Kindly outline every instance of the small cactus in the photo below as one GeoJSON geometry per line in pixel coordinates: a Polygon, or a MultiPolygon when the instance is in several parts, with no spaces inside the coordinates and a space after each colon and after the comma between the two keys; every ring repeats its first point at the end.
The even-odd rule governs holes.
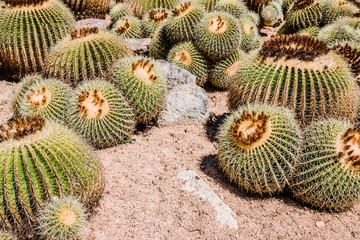
{"type": "Polygon", "coordinates": [[[258,29],[255,23],[254,23],[248,18],[243,17],[243,18],[239,20],[239,23],[242,34],[242,40],[240,46],[241,49],[248,52],[257,48],[260,47],[260,46],[262,42],[260,34],[258,33],[258,29]]]}
{"type": "Polygon", "coordinates": [[[48,50],[55,45],[58,41],[62,39],[75,28],[75,21],[73,16],[69,9],[62,3],[57,0],[30,0],[24,1],[6,0],[7,5],[3,5],[0,11],[0,59],[4,73],[12,78],[17,79],[24,77],[27,74],[34,72],[41,71],[43,67],[48,54],[48,50]]]}
{"type": "Polygon", "coordinates": [[[61,79],[72,86],[75,86],[82,81],[85,80],[95,79],[99,77],[104,77],[106,72],[116,59],[133,54],[124,41],[115,34],[107,31],[99,31],[98,28],[86,28],[79,31],[75,31],[52,49],[46,63],[45,72],[45,76],[61,79]]]}
{"type": "Polygon", "coordinates": [[[325,10],[324,13],[324,23],[325,23],[329,24],[342,17],[353,16],[351,15],[355,14],[359,11],[358,7],[351,2],[352,1],[342,0],[323,0],[323,5],[325,10]]]}
{"type": "Polygon", "coordinates": [[[130,104],[135,110],[137,122],[146,123],[150,121],[156,117],[164,107],[166,96],[166,81],[161,68],[158,63],[150,58],[138,56],[121,59],[115,63],[109,74],[109,78],[122,92],[130,104]]]}
{"type": "Polygon", "coordinates": [[[135,17],[129,16],[119,19],[114,25],[113,30],[115,33],[123,38],[141,38],[141,23],[139,19],[135,17]]]}
{"type": "Polygon", "coordinates": [[[117,3],[113,8],[111,8],[110,12],[110,16],[112,21],[115,22],[120,19],[127,16],[131,16],[132,14],[132,9],[130,5],[126,2],[119,2],[121,3],[117,3]]]}
{"type": "Polygon", "coordinates": [[[263,20],[265,26],[272,26],[276,24],[280,19],[282,14],[282,8],[280,4],[276,2],[272,2],[272,3],[265,7],[261,12],[261,16],[263,20]]]}
{"type": "Polygon", "coordinates": [[[106,15],[107,14],[109,10],[110,0],[63,0],[71,9],[78,20],[80,19],[93,18],[105,19],[106,15]]]}
{"type": "Polygon", "coordinates": [[[281,192],[288,184],[294,172],[294,168],[297,161],[299,146],[301,139],[300,131],[294,118],[294,114],[289,110],[283,107],[264,105],[250,105],[241,107],[228,117],[220,128],[218,138],[219,145],[218,150],[219,165],[227,177],[245,191],[262,195],[266,194],[270,195],[281,192]]]}
{"type": "Polygon", "coordinates": [[[206,59],[202,55],[191,42],[185,42],[178,44],[171,48],[169,53],[168,60],[169,62],[174,64],[188,71],[196,77],[196,81],[197,85],[202,86],[206,83],[208,75],[208,63],[206,59]]]}
{"type": "Polygon", "coordinates": [[[70,100],[69,111],[69,125],[87,139],[89,143],[98,148],[102,148],[114,146],[120,143],[127,141],[134,131],[135,122],[134,117],[133,110],[119,91],[115,87],[114,85],[106,81],[98,80],[84,82],[74,90],[74,97],[70,100]]]}
{"type": "Polygon", "coordinates": [[[151,41],[149,45],[149,56],[155,59],[167,59],[168,54],[171,47],[171,43],[170,42],[167,38],[165,32],[165,24],[160,24],[153,34],[151,34],[151,41]]]}
{"type": "Polygon", "coordinates": [[[296,167],[296,173],[291,184],[291,190],[297,200],[316,208],[336,211],[340,211],[348,208],[358,201],[360,194],[360,129],[347,122],[332,119],[318,122],[312,125],[306,130],[300,156],[299,162],[296,167]]]}
{"type": "Polygon", "coordinates": [[[316,37],[318,39],[324,42],[330,47],[336,46],[337,45],[344,41],[356,42],[359,43],[360,41],[360,35],[359,31],[354,30],[352,27],[341,23],[336,22],[326,26],[321,29],[316,37]]]}
{"type": "Polygon", "coordinates": [[[204,15],[204,17],[197,27],[195,31],[194,39],[194,43],[199,50],[213,61],[219,60],[228,56],[237,50],[240,46],[242,38],[240,27],[237,19],[236,19],[231,15],[227,13],[223,12],[212,12],[204,15]]]}
{"type": "Polygon", "coordinates": [[[81,235],[84,231],[86,226],[88,223],[87,219],[87,215],[85,206],[76,199],[72,197],[64,197],[60,198],[54,197],[50,202],[46,203],[44,207],[40,210],[37,217],[38,231],[42,239],[47,240],[75,240],[80,239],[81,235]]]}
{"type": "Polygon", "coordinates": [[[245,16],[248,10],[245,4],[245,3],[240,0],[218,0],[214,8],[215,11],[222,11],[227,12],[235,17],[239,19],[244,16],[245,16]]]}
{"type": "Polygon", "coordinates": [[[153,9],[148,12],[144,17],[143,21],[142,22],[142,36],[146,38],[150,36],[160,25],[166,23],[167,19],[168,21],[169,10],[161,8],[157,9],[153,9]]]}

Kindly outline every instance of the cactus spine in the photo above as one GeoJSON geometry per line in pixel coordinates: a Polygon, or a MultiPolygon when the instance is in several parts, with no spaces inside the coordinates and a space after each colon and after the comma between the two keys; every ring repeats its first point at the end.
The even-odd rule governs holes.
{"type": "Polygon", "coordinates": [[[170,43],[167,39],[165,32],[165,25],[161,24],[150,37],[151,37],[151,41],[149,45],[149,56],[155,59],[167,59],[168,54],[171,47],[170,43]]]}
{"type": "Polygon", "coordinates": [[[141,23],[139,19],[135,17],[128,16],[123,18],[122,18],[117,21],[114,26],[113,31],[119,35],[124,38],[141,38],[141,23]]]}
{"type": "Polygon", "coordinates": [[[96,28],[86,28],[79,31],[75,31],[69,36],[53,48],[47,60],[45,71],[46,76],[60,79],[73,86],[75,86],[83,80],[95,79],[98,77],[104,77],[105,73],[116,59],[130,55],[131,51],[127,46],[122,39],[118,37],[115,33],[104,31],[100,31],[96,28]]]}
{"type": "Polygon", "coordinates": [[[63,0],[71,9],[78,20],[81,19],[92,18],[96,18],[105,19],[105,17],[109,10],[110,0],[63,0]]]}
{"type": "Polygon", "coordinates": [[[46,122],[41,118],[34,116],[9,121],[6,126],[0,126],[0,141],[0,181],[1,185],[0,197],[1,201],[0,208],[1,223],[3,227],[26,236],[32,236],[34,229],[34,219],[42,204],[56,196],[73,195],[90,208],[96,204],[102,193],[104,185],[100,164],[94,152],[81,138],[68,128],[51,121],[46,122]]]}
{"type": "Polygon", "coordinates": [[[173,9],[174,7],[180,3],[180,1],[178,0],[133,0],[129,0],[129,3],[132,7],[136,15],[140,17],[144,15],[147,12],[152,9],[161,8],[169,9],[173,9]]]}
{"type": "Polygon", "coordinates": [[[160,8],[158,9],[153,9],[148,12],[145,16],[142,22],[142,36],[146,38],[150,36],[160,25],[166,23],[166,22],[168,19],[168,17],[169,11],[165,9],[160,8]]]}
{"type": "Polygon", "coordinates": [[[355,5],[350,2],[352,1],[342,0],[324,0],[324,3],[323,3],[325,11],[324,16],[324,22],[327,23],[331,23],[335,21],[337,19],[343,17],[350,16],[357,13],[359,9],[355,5]]]}
{"type": "Polygon", "coordinates": [[[291,189],[296,199],[304,203],[317,208],[338,211],[351,207],[354,202],[359,201],[360,193],[360,130],[347,122],[332,119],[318,122],[311,126],[306,130],[299,163],[296,167],[296,173],[292,181],[291,189]]]}
{"type": "Polygon", "coordinates": [[[208,62],[201,54],[191,42],[184,42],[174,46],[169,52],[168,61],[190,72],[196,77],[196,81],[197,85],[202,86],[206,83],[208,74],[208,62]]]}
{"type": "Polygon", "coordinates": [[[75,92],[74,97],[70,100],[69,111],[69,125],[84,137],[94,146],[98,148],[102,148],[114,146],[120,143],[124,143],[133,133],[135,124],[133,111],[125,99],[115,87],[114,85],[108,82],[100,80],[93,81],[87,81],[78,86],[74,91],[75,92]]]}
{"type": "Polygon", "coordinates": [[[47,55],[48,50],[68,34],[75,28],[75,21],[72,14],[65,5],[56,0],[38,1],[34,0],[26,1],[21,1],[7,0],[8,5],[3,5],[0,12],[0,60],[5,71],[4,72],[13,78],[21,78],[27,74],[32,72],[41,71],[44,65],[47,55]]]}
{"type": "Polygon", "coordinates": [[[293,174],[295,165],[297,161],[298,150],[301,137],[294,115],[291,111],[283,107],[263,105],[250,105],[245,107],[241,107],[226,119],[224,124],[221,126],[218,137],[219,145],[219,154],[218,152],[219,165],[229,179],[245,191],[262,195],[267,194],[271,195],[282,191],[289,182],[293,174]]]}
{"type": "Polygon", "coordinates": [[[219,0],[216,4],[214,10],[217,11],[222,11],[227,12],[232,15],[236,18],[240,19],[241,17],[245,16],[247,12],[247,8],[244,2],[236,0],[219,0]]]}
{"type": "Polygon", "coordinates": [[[131,16],[132,14],[132,9],[130,5],[128,3],[124,2],[125,3],[117,3],[112,9],[111,7],[110,14],[111,18],[113,22],[115,22],[120,19],[127,16],[131,16]]]}
{"type": "Polygon", "coordinates": [[[360,36],[359,32],[355,30],[351,27],[345,24],[335,22],[326,26],[321,29],[316,37],[318,39],[324,42],[330,47],[336,46],[342,42],[347,41],[360,43],[360,36]]]}

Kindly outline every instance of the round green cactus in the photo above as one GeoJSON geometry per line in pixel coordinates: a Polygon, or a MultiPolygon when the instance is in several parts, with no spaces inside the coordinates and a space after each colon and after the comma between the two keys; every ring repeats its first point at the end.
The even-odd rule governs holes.
{"type": "Polygon", "coordinates": [[[211,12],[213,11],[216,4],[219,0],[195,0],[196,3],[198,3],[204,7],[207,12],[211,12]]]}
{"type": "Polygon", "coordinates": [[[158,63],[152,59],[146,57],[136,56],[122,59],[116,62],[110,72],[109,79],[122,91],[129,103],[135,110],[137,122],[146,123],[150,121],[156,117],[164,107],[166,98],[166,80],[158,63]]]}
{"type": "Polygon", "coordinates": [[[26,96],[25,93],[25,92],[30,89],[28,88],[36,82],[40,81],[43,79],[41,75],[37,74],[30,74],[32,75],[28,75],[21,79],[19,83],[13,93],[11,101],[11,106],[16,117],[19,117],[20,107],[20,101],[26,96]]]}
{"type": "Polygon", "coordinates": [[[238,106],[249,103],[266,103],[285,106],[295,111],[296,117],[301,126],[305,126],[316,120],[319,120],[325,117],[337,117],[350,120],[355,120],[358,104],[357,98],[359,89],[351,72],[346,62],[338,55],[327,47],[325,43],[306,36],[292,35],[281,35],[264,42],[260,50],[253,52],[243,61],[242,66],[234,77],[234,81],[229,88],[228,103],[230,109],[236,109],[238,106]]]}
{"type": "Polygon", "coordinates": [[[260,19],[259,14],[253,11],[248,11],[246,15],[246,18],[251,21],[257,26],[260,24],[260,19]]]}
{"type": "Polygon", "coordinates": [[[112,8],[111,8],[110,12],[110,16],[112,21],[115,22],[120,19],[127,16],[131,16],[132,14],[132,9],[130,5],[126,2],[120,2],[122,3],[118,3],[112,8]]]}
{"type": "Polygon", "coordinates": [[[102,80],[94,80],[92,81],[87,81],[78,86],[74,91],[75,92],[74,97],[70,100],[69,111],[69,125],[87,139],[89,143],[98,148],[104,148],[114,146],[120,143],[127,141],[132,134],[134,130],[135,123],[133,110],[122,95],[113,84],[102,80]]]}
{"type": "Polygon", "coordinates": [[[141,38],[141,23],[139,19],[135,17],[129,16],[119,19],[114,25],[113,30],[116,34],[117,34],[123,38],[141,38]]]}
{"type": "Polygon", "coordinates": [[[168,56],[168,62],[176,65],[188,71],[196,77],[196,84],[200,86],[204,86],[207,80],[208,74],[208,63],[206,59],[202,55],[191,42],[184,42],[178,44],[171,48],[168,56]]]}
{"type": "Polygon", "coordinates": [[[101,196],[104,186],[104,180],[102,176],[101,166],[94,152],[82,138],[66,127],[51,121],[46,121],[38,116],[9,120],[6,126],[0,126],[0,176],[0,189],[0,214],[2,226],[9,230],[28,236],[32,236],[34,229],[34,220],[38,211],[44,203],[56,196],[72,195],[78,198],[89,208],[93,207],[101,196]]]}
{"type": "Polygon", "coordinates": [[[296,173],[291,184],[291,190],[297,200],[316,208],[337,211],[347,209],[357,202],[360,196],[360,129],[347,122],[331,119],[318,122],[311,126],[306,130],[299,160],[299,162],[296,167],[296,173]]]}
{"type": "Polygon", "coordinates": [[[53,48],[47,60],[45,68],[45,76],[60,79],[73,86],[75,86],[83,80],[95,79],[98,77],[104,77],[105,73],[115,60],[119,58],[131,55],[131,51],[127,46],[123,40],[114,33],[104,31],[100,31],[96,28],[86,28],[79,31],[75,31],[69,36],[53,48]]]}
{"type": "Polygon", "coordinates": [[[129,0],[128,2],[132,7],[135,13],[138,17],[142,17],[145,13],[152,9],[161,8],[169,9],[173,9],[174,7],[180,3],[180,1],[178,0],[129,0]]]}
{"type": "Polygon", "coordinates": [[[78,20],[79,19],[94,18],[105,19],[106,15],[107,14],[109,10],[110,0],[63,0],[71,9],[78,20]]]}
{"type": "Polygon", "coordinates": [[[285,32],[291,32],[289,33],[297,32],[302,29],[307,28],[313,26],[319,26],[323,19],[323,9],[320,3],[320,0],[296,0],[291,6],[288,11],[285,18],[285,23],[284,28],[286,29],[285,32]]]}
{"type": "Polygon", "coordinates": [[[288,184],[293,174],[298,154],[301,137],[299,129],[292,112],[286,108],[282,107],[266,105],[249,105],[240,108],[227,118],[219,131],[218,140],[219,144],[218,151],[218,158],[220,167],[228,178],[246,192],[256,193],[262,195],[270,195],[281,192],[288,184]]]}
{"type": "Polygon", "coordinates": [[[205,11],[200,5],[194,4],[190,2],[185,2],[174,9],[168,20],[165,25],[165,30],[167,38],[173,43],[177,43],[192,40],[193,38],[195,28],[196,28],[204,15],[205,11]]]}
{"type": "Polygon", "coordinates": [[[7,0],[7,5],[2,4],[0,12],[0,60],[2,63],[3,72],[13,78],[17,79],[22,77],[29,73],[41,71],[44,65],[48,50],[68,34],[75,28],[75,21],[73,16],[68,8],[57,0],[44,0],[40,1],[32,0],[25,1],[7,0]]]}
{"type": "Polygon", "coordinates": [[[241,49],[245,51],[249,51],[254,49],[260,47],[262,41],[261,38],[260,34],[258,33],[258,29],[255,23],[254,23],[248,18],[243,17],[245,18],[240,19],[239,22],[240,27],[242,34],[242,40],[240,46],[241,49]]]}
{"type": "Polygon", "coordinates": [[[218,88],[223,89],[228,89],[232,81],[232,77],[234,76],[241,65],[243,59],[246,55],[246,54],[243,50],[239,50],[237,51],[226,58],[216,63],[215,64],[212,69],[210,73],[210,81],[212,85],[218,88]]]}
{"type": "Polygon", "coordinates": [[[195,31],[194,39],[194,43],[200,51],[204,53],[208,57],[214,61],[219,60],[228,56],[234,52],[240,47],[242,36],[238,20],[231,15],[227,13],[223,12],[212,12],[204,15],[203,19],[201,21],[195,31]]]}
{"type": "Polygon", "coordinates": [[[351,1],[341,0],[323,0],[324,12],[324,23],[328,24],[333,22],[337,19],[341,17],[351,16],[359,11],[358,7],[354,5],[351,1]]]}
{"type": "Polygon", "coordinates": [[[283,13],[282,12],[282,8],[280,4],[276,2],[272,2],[272,3],[265,7],[263,9],[261,12],[261,16],[264,22],[264,25],[268,26],[272,26],[277,23],[283,13]]]}
{"type": "Polygon", "coordinates": [[[321,29],[317,26],[314,26],[310,27],[303,29],[297,33],[300,35],[309,36],[309,37],[313,37],[315,38],[317,36],[321,29]]]}
{"type": "Polygon", "coordinates": [[[352,27],[342,23],[339,23],[335,22],[335,23],[327,25],[321,29],[320,30],[316,38],[324,42],[330,47],[331,47],[335,46],[344,41],[356,42],[360,43],[360,36],[359,32],[353,29],[352,27]]]}
{"type": "Polygon", "coordinates": [[[67,109],[71,95],[72,91],[68,85],[56,79],[41,79],[28,86],[19,86],[27,89],[18,89],[17,92],[21,93],[22,97],[18,96],[18,113],[15,115],[27,117],[28,116],[39,115],[47,120],[52,120],[56,121],[60,123],[65,123],[67,116],[67,109]]]}
{"type": "Polygon", "coordinates": [[[36,220],[37,220],[38,227],[37,229],[42,239],[47,240],[71,240],[80,239],[81,235],[85,230],[86,226],[88,223],[87,219],[87,215],[85,206],[76,199],[72,197],[63,197],[61,198],[53,198],[51,202],[46,203],[44,207],[39,212],[36,220]]]}
{"type": "Polygon", "coordinates": [[[150,10],[147,14],[146,13],[142,22],[142,37],[148,38],[152,33],[154,33],[157,28],[162,24],[165,24],[168,19],[168,16],[169,12],[167,9],[159,8],[158,9],[154,9],[150,10]]]}
{"type": "Polygon", "coordinates": [[[247,15],[246,14],[248,10],[244,2],[237,0],[219,0],[216,4],[214,8],[215,11],[222,11],[227,12],[235,17],[239,19],[245,15],[247,15]]]}
{"type": "Polygon", "coordinates": [[[151,41],[149,45],[149,56],[155,59],[167,59],[168,54],[171,47],[171,45],[166,36],[165,29],[165,24],[161,24],[150,37],[151,41]]]}

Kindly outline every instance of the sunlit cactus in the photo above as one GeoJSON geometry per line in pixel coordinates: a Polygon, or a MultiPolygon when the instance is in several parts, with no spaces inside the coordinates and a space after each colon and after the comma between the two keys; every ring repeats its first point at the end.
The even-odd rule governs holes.
{"type": "Polygon", "coordinates": [[[94,18],[105,19],[105,17],[109,10],[110,0],[63,0],[71,9],[78,20],[79,19],[94,18]]]}

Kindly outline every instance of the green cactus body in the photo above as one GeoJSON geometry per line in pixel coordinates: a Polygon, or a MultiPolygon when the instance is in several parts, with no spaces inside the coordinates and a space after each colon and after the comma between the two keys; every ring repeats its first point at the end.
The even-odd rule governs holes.
{"type": "Polygon", "coordinates": [[[237,51],[226,58],[216,63],[215,64],[212,69],[210,75],[210,81],[212,85],[218,87],[216,88],[224,89],[228,89],[232,81],[232,77],[234,76],[241,65],[243,59],[246,55],[245,51],[239,50],[237,51]]]}
{"type": "Polygon", "coordinates": [[[16,5],[3,5],[0,11],[0,60],[5,73],[11,77],[16,79],[21,78],[27,74],[32,72],[41,71],[44,65],[48,50],[68,34],[75,28],[75,21],[72,14],[65,5],[56,0],[40,1],[26,1],[30,4],[16,5]]]}
{"type": "Polygon", "coordinates": [[[265,103],[286,106],[295,111],[296,117],[301,126],[305,126],[316,120],[319,120],[325,117],[336,117],[351,120],[355,119],[358,106],[357,96],[359,91],[354,78],[347,64],[341,57],[331,50],[327,48],[326,44],[310,37],[295,35],[282,35],[264,42],[261,49],[253,52],[245,59],[234,78],[234,82],[230,87],[228,102],[230,109],[236,109],[238,106],[249,103],[265,103]]]}
{"type": "Polygon", "coordinates": [[[123,40],[114,33],[103,31],[98,32],[97,28],[92,28],[90,29],[83,29],[79,31],[75,31],[69,36],[53,48],[47,60],[45,68],[45,75],[48,77],[52,77],[60,79],[73,86],[75,86],[79,83],[84,80],[94,79],[98,77],[104,77],[107,70],[116,59],[130,55],[131,51],[127,46],[123,40]]]}
{"type": "Polygon", "coordinates": [[[253,23],[250,19],[246,18],[243,18],[239,20],[239,23],[242,34],[242,39],[241,43],[240,48],[245,51],[249,51],[259,47],[260,46],[262,41],[260,36],[258,32],[258,29],[255,23],[253,23]]]}
{"type": "Polygon", "coordinates": [[[329,24],[333,22],[337,19],[341,17],[351,16],[359,11],[358,7],[351,3],[351,1],[341,0],[324,0],[323,5],[325,10],[324,13],[324,23],[329,24]]]}
{"type": "Polygon", "coordinates": [[[155,118],[163,108],[166,100],[166,80],[158,63],[150,58],[137,56],[133,57],[125,58],[116,62],[110,72],[109,78],[123,93],[131,106],[135,109],[137,122],[146,123],[155,118]]]}
{"type": "Polygon", "coordinates": [[[330,47],[331,47],[335,46],[344,41],[356,42],[360,43],[360,36],[359,32],[355,30],[351,27],[345,24],[335,22],[335,23],[326,26],[321,29],[320,30],[316,38],[324,42],[330,47]]]}
{"type": "Polygon", "coordinates": [[[218,159],[220,167],[231,182],[236,183],[239,187],[247,192],[263,195],[270,195],[281,192],[288,184],[293,174],[298,154],[301,137],[297,124],[291,111],[283,107],[264,105],[249,105],[240,108],[227,118],[219,131],[218,140],[219,144],[218,149],[218,159]]]}
{"type": "Polygon", "coordinates": [[[293,5],[296,0],[283,0],[282,9],[283,7],[283,11],[285,14],[292,5],[293,5]]]}
{"type": "Polygon", "coordinates": [[[215,6],[218,1],[219,0],[195,0],[194,2],[198,3],[204,7],[207,12],[211,12],[213,11],[215,6]]]}
{"type": "Polygon", "coordinates": [[[338,22],[340,24],[344,24],[350,26],[356,30],[360,29],[360,17],[344,17],[339,19],[335,22],[338,22]]]}
{"type": "Polygon", "coordinates": [[[7,125],[1,127],[0,138],[0,172],[1,176],[0,181],[0,217],[1,225],[7,229],[26,236],[32,236],[34,228],[34,219],[38,211],[45,202],[56,196],[72,195],[80,199],[89,209],[96,204],[102,193],[104,185],[100,164],[95,154],[85,141],[68,128],[51,121],[46,122],[37,116],[20,119],[10,120],[7,125]]]}
{"type": "Polygon", "coordinates": [[[320,31],[321,30],[320,28],[316,26],[311,26],[313,27],[309,27],[302,30],[297,33],[300,35],[312,37],[316,37],[320,31]]]}
{"type": "Polygon", "coordinates": [[[194,4],[190,2],[185,2],[173,10],[165,26],[165,30],[167,38],[173,43],[177,43],[187,41],[191,41],[193,38],[194,32],[199,23],[204,15],[205,11],[201,6],[194,4]]]}
{"type": "Polygon", "coordinates": [[[113,31],[117,34],[123,38],[141,38],[141,23],[139,19],[135,17],[128,16],[123,18],[122,18],[117,21],[114,26],[113,31]]]}
{"type": "Polygon", "coordinates": [[[165,24],[168,19],[169,10],[160,8],[158,9],[153,9],[148,12],[144,17],[143,21],[142,22],[142,37],[147,38],[153,33],[154,33],[157,28],[162,24],[165,24]]]}
{"type": "Polygon", "coordinates": [[[254,23],[257,27],[260,23],[260,19],[259,14],[253,11],[247,11],[246,15],[245,15],[247,19],[254,23]]]}
{"type": "Polygon", "coordinates": [[[206,83],[208,75],[208,63],[206,59],[202,55],[191,42],[184,42],[174,46],[170,51],[168,57],[168,62],[176,65],[188,71],[196,77],[196,81],[197,85],[202,86],[206,83]]]}
{"type": "Polygon", "coordinates": [[[132,9],[130,5],[128,3],[124,2],[125,3],[120,3],[116,4],[113,8],[111,8],[110,12],[110,16],[112,21],[115,22],[120,19],[127,16],[131,16],[132,14],[132,9]]]}
{"type": "Polygon", "coordinates": [[[19,117],[20,107],[20,101],[26,96],[25,93],[25,92],[30,89],[28,88],[36,82],[42,80],[42,76],[38,74],[30,74],[32,75],[28,75],[21,79],[19,83],[13,93],[11,101],[11,106],[15,115],[15,116],[19,117]]]}
{"type": "Polygon", "coordinates": [[[43,79],[36,82],[29,86],[26,86],[27,90],[18,90],[19,92],[23,92],[22,98],[19,101],[19,112],[17,115],[26,117],[27,116],[39,115],[47,120],[52,120],[56,121],[60,123],[65,123],[67,116],[67,110],[70,98],[72,93],[70,87],[66,84],[56,79],[43,79]]]}
{"type": "Polygon", "coordinates": [[[337,211],[343,210],[352,206],[354,202],[358,201],[360,193],[360,130],[347,122],[332,119],[318,122],[308,128],[305,133],[304,138],[304,142],[301,148],[301,155],[298,163],[296,167],[296,173],[291,184],[291,190],[297,200],[316,208],[337,211]]]}
{"type": "Polygon", "coordinates": [[[74,91],[75,92],[74,97],[70,100],[69,111],[69,125],[78,132],[94,146],[98,148],[104,148],[114,146],[120,143],[127,141],[134,131],[135,122],[134,117],[133,110],[122,95],[113,84],[102,80],[96,80],[94,81],[87,81],[78,86],[74,91]]]}
{"type": "Polygon", "coordinates": [[[106,15],[109,11],[110,0],[63,0],[71,9],[78,20],[79,19],[94,18],[105,19],[106,15]]]}
{"type": "Polygon", "coordinates": [[[320,3],[320,0],[297,0],[292,5],[288,11],[285,18],[286,23],[285,24],[286,32],[298,32],[299,30],[313,26],[319,26],[323,19],[323,9],[320,3]]]}
{"type": "Polygon", "coordinates": [[[261,16],[264,22],[264,25],[268,26],[272,26],[277,23],[283,13],[282,12],[282,8],[280,4],[276,2],[272,2],[272,3],[265,7],[263,9],[261,12],[261,16]]]}
{"type": "Polygon", "coordinates": [[[245,15],[247,15],[246,14],[248,10],[245,4],[245,3],[240,0],[219,0],[216,4],[214,10],[217,11],[222,11],[227,12],[235,17],[239,19],[245,15]]]}
{"type": "Polygon", "coordinates": [[[195,31],[194,39],[194,43],[201,52],[214,61],[219,60],[228,56],[234,52],[239,49],[242,39],[240,27],[237,20],[229,14],[224,12],[212,12],[204,15],[204,17],[197,27],[195,31]]]}
{"type": "Polygon", "coordinates": [[[151,41],[149,45],[149,56],[155,59],[167,59],[168,54],[171,47],[172,47],[166,36],[165,31],[165,25],[161,24],[150,37],[151,37],[151,41]]]}
{"type": "Polygon", "coordinates": [[[129,3],[132,7],[135,13],[138,17],[141,17],[150,10],[153,9],[159,8],[172,9],[181,2],[178,0],[129,0],[129,3]]]}
{"type": "Polygon", "coordinates": [[[85,206],[73,197],[65,197],[61,198],[53,198],[51,202],[46,203],[44,208],[40,210],[36,219],[38,224],[38,231],[43,240],[71,240],[80,239],[82,234],[85,230],[88,223],[87,219],[87,215],[85,206]]]}

